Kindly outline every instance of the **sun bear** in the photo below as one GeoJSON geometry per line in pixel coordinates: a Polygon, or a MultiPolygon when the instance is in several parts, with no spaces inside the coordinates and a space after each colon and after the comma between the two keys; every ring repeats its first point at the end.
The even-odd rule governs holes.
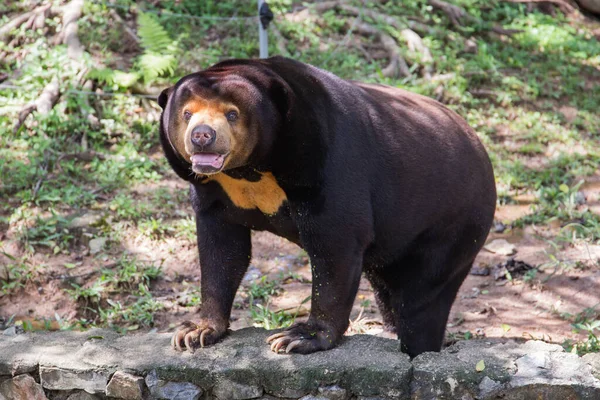
{"type": "Polygon", "coordinates": [[[310,257],[312,272],[311,312],[307,322],[297,323],[267,339],[274,352],[310,353],[333,348],[343,337],[362,273],[370,280],[387,330],[397,333],[402,349],[412,357],[426,351],[440,351],[452,303],[486,237],[493,220],[496,201],[495,183],[491,161],[477,136],[462,118],[441,104],[429,98],[389,86],[348,81],[310,65],[282,57],[257,60],[228,60],[187,76],[161,93],[157,101],[163,110],[160,123],[160,140],[167,159],[178,176],[190,183],[190,201],[195,212],[200,263],[202,304],[197,320],[184,322],[171,341],[176,350],[192,350],[216,343],[227,333],[232,302],[251,259],[251,230],[266,230],[300,245],[310,257]]]}

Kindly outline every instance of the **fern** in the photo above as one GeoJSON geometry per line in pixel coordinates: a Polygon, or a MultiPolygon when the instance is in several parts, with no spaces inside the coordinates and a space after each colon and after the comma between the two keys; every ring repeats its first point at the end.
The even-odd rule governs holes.
{"type": "Polygon", "coordinates": [[[168,52],[173,42],[166,31],[154,17],[146,13],[140,12],[137,19],[138,29],[137,33],[140,39],[140,43],[146,52],[157,53],[161,53],[168,52]]]}
{"type": "Polygon", "coordinates": [[[95,69],[91,70],[88,74],[88,78],[93,79],[105,83],[109,85],[117,85],[126,88],[131,86],[137,82],[140,78],[140,74],[136,71],[130,72],[125,72],[108,68],[101,69],[95,69]]]}
{"type": "Polygon", "coordinates": [[[174,73],[174,69],[176,65],[176,58],[172,55],[160,55],[152,53],[145,53],[139,58],[138,62],[144,82],[148,83],[153,81],[157,78],[162,75],[170,76],[174,73]]]}
{"type": "Polygon", "coordinates": [[[144,49],[144,54],[138,58],[136,63],[145,83],[149,83],[164,75],[171,76],[174,72],[177,62],[176,58],[174,54],[176,50],[176,43],[171,39],[166,31],[155,18],[148,14],[140,12],[138,16],[138,33],[141,45],[144,49]]]}
{"type": "Polygon", "coordinates": [[[142,81],[147,84],[154,82],[158,77],[168,77],[173,75],[177,64],[177,59],[175,56],[177,50],[177,46],[176,42],[172,40],[167,32],[154,17],[146,13],[140,12],[137,19],[138,27],[138,35],[140,39],[140,44],[144,51],[136,60],[132,71],[126,72],[115,70],[109,68],[99,69],[94,69],[88,73],[88,77],[110,85],[116,85],[123,88],[127,88],[132,86],[137,82],[142,81]]]}

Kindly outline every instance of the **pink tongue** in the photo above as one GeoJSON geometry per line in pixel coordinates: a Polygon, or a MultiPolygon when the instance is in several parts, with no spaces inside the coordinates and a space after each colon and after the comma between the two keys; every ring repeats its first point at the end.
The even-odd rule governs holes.
{"type": "Polygon", "coordinates": [[[191,156],[191,160],[193,164],[206,165],[217,167],[221,165],[222,161],[221,158],[223,157],[219,154],[213,153],[199,153],[191,156]]]}

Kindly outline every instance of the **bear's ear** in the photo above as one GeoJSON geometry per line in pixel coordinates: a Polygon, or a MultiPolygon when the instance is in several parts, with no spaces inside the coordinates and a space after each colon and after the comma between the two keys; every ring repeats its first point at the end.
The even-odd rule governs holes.
{"type": "Polygon", "coordinates": [[[271,85],[269,89],[269,94],[275,105],[277,109],[284,119],[289,119],[292,109],[294,101],[294,97],[293,92],[291,88],[286,81],[279,77],[272,79],[271,85]]]}
{"type": "Polygon", "coordinates": [[[160,107],[164,110],[166,106],[169,97],[173,89],[173,87],[169,87],[169,88],[163,90],[160,94],[157,99],[157,101],[160,107]]]}

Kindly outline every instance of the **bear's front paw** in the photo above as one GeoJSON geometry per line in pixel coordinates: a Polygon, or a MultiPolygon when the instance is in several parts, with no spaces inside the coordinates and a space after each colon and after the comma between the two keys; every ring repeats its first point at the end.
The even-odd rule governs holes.
{"type": "Polygon", "coordinates": [[[174,333],[171,343],[176,350],[183,351],[188,350],[193,353],[196,349],[211,345],[219,341],[226,334],[226,327],[220,327],[219,325],[208,320],[201,320],[200,322],[196,323],[189,321],[183,322],[181,327],[174,333]]]}
{"type": "Polygon", "coordinates": [[[291,352],[296,353],[307,354],[319,351],[331,349],[337,344],[339,338],[334,335],[331,330],[320,326],[320,324],[308,322],[309,323],[297,323],[283,331],[272,335],[267,338],[266,342],[271,344],[271,350],[277,353],[282,352],[289,353],[291,352]]]}

